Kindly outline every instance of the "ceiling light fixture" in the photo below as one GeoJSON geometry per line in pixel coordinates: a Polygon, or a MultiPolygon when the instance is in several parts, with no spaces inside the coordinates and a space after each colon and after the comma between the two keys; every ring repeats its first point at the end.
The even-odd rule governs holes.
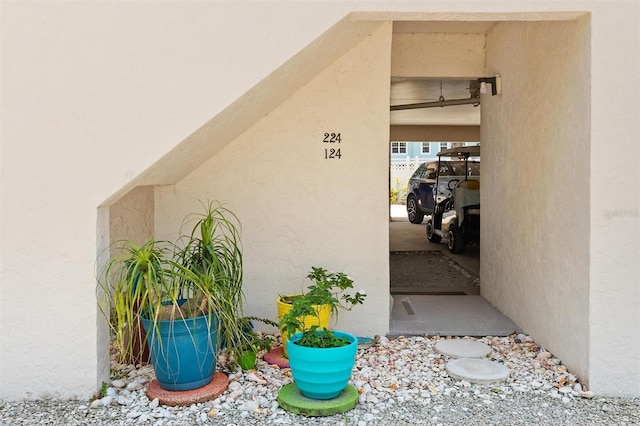
{"type": "Polygon", "coordinates": [[[487,89],[486,85],[491,83],[491,92],[492,96],[495,96],[501,94],[501,78],[500,74],[496,74],[496,76],[492,77],[488,77],[478,78],[477,80],[480,86],[479,90],[481,94],[487,94],[487,89]]]}

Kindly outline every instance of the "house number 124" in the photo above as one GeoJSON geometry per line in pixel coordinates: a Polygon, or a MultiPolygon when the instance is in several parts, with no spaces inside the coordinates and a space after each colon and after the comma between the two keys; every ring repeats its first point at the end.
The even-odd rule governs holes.
{"type": "MultiPolygon", "coordinates": [[[[324,148],[325,159],[341,159],[341,152],[340,148],[324,148]]],[[[341,144],[341,137],[340,133],[324,133],[323,143],[329,143],[333,144],[336,143],[341,144]]]]}

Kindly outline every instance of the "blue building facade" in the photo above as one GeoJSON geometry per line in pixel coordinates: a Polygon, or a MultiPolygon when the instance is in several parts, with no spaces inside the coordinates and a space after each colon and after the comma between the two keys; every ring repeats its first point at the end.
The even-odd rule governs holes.
{"type": "Polygon", "coordinates": [[[443,149],[450,148],[453,144],[449,142],[391,142],[391,162],[405,162],[408,156],[412,159],[417,158],[423,162],[431,159],[436,158],[438,152],[443,149]]]}

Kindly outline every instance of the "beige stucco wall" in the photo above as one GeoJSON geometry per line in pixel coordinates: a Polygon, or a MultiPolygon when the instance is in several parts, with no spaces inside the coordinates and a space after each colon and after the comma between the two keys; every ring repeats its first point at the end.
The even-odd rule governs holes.
{"type": "Polygon", "coordinates": [[[447,33],[407,34],[402,33],[393,35],[392,52],[392,61],[391,76],[396,77],[450,77],[465,78],[483,75],[485,63],[485,34],[447,33]]]}
{"type": "Polygon", "coordinates": [[[590,347],[589,358],[591,387],[605,392],[626,395],[640,395],[640,269],[640,166],[640,124],[640,81],[637,77],[640,69],[640,40],[638,23],[640,15],[640,3],[627,2],[612,9],[610,4],[599,4],[592,14],[591,25],[591,119],[590,240],[589,307],[590,347]],[[620,173],[612,173],[611,164],[615,164],[620,173]]]}
{"type": "Polygon", "coordinates": [[[482,295],[495,305],[559,358],[584,381],[588,377],[589,325],[583,315],[589,312],[589,210],[585,202],[589,200],[590,158],[589,123],[590,119],[589,66],[589,20],[584,19],[579,22],[500,23],[493,28],[487,38],[487,58],[488,74],[499,72],[502,77],[502,95],[496,97],[484,96],[481,129],[483,158],[482,195],[483,207],[481,269],[482,295]]]}
{"type": "MultiPolygon", "coordinates": [[[[575,201],[588,210],[588,238],[588,276],[581,270],[576,273],[589,284],[575,287],[562,307],[570,327],[552,326],[541,334],[565,349],[562,336],[574,332],[575,315],[588,323],[588,371],[590,387],[598,393],[639,396],[640,289],[638,263],[640,244],[638,192],[628,191],[628,182],[639,183],[638,73],[637,3],[560,0],[521,2],[364,1],[360,2],[189,2],[0,2],[0,40],[2,51],[1,129],[2,133],[0,247],[0,397],[14,399],[47,396],[88,398],[108,376],[106,333],[95,303],[95,270],[97,254],[109,241],[109,205],[138,185],[174,184],[225,144],[210,149],[205,140],[189,140],[192,133],[248,93],[244,105],[249,107],[279,84],[275,71],[354,10],[378,12],[357,15],[362,19],[391,20],[531,19],[527,13],[541,11],[552,20],[554,11],[591,12],[590,51],[591,82],[581,88],[590,94],[590,175],[580,167],[565,176],[574,181],[583,176],[588,182],[588,198],[575,201]],[[271,83],[251,93],[258,83],[273,76],[271,83]],[[586,312],[571,308],[573,296],[586,312]],[[588,303],[578,294],[588,290],[588,303]],[[186,140],[188,149],[177,149],[186,140]]],[[[339,188],[331,200],[344,206],[344,217],[362,213],[362,203],[345,203],[348,190],[339,188]]],[[[310,128],[309,116],[283,129],[283,146],[292,143],[287,133],[310,128]]],[[[313,63],[312,56],[299,61],[284,76],[285,84],[313,63]]],[[[349,41],[365,37],[377,26],[366,24],[348,37],[349,41]]],[[[534,325],[532,307],[522,303],[522,317],[534,325]]],[[[247,262],[256,262],[257,247],[247,246],[247,262]]],[[[260,231],[246,224],[249,235],[269,236],[272,230],[260,231]]],[[[250,200],[237,200],[243,219],[250,200]]],[[[566,253],[558,251],[551,268],[556,269],[566,253]]],[[[353,176],[335,165],[338,174],[353,183],[353,176]]],[[[364,200],[365,206],[376,211],[380,208],[374,200],[364,200]]],[[[568,244],[575,246],[583,237],[570,235],[568,244]]],[[[585,123],[575,121],[575,131],[581,136],[585,123]]],[[[330,53],[319,56],[325,65],[333,59],[330,53]]],[[[276,178],[274,184],[282,189],[291,185],[276,178]]],[[[284,211],[291,216],[299,215],[295,205],[284,211]]],[[[250,266],[252,284],[261,276],[250,266]]],[[[241,120],[238,108],[226,116],[241,120]]],[[[579,262],[584,262],[584,247],[577,250],[579,262]]],[[[274,248],[270,241],[262,241],[266,251],[274,248]]],[[[572,338],[577,352],[585,345],[572,338]]],[[[280,128],[281,117],[267,125],[280,128]]],[[[583,362],[583,353],[567,359],[583,362]]],[[[586,219],[581,211],[576,217],[580,224],[586,219]]],[[[313,260],[320,260],[316,254],[305,252],[313,260]]],[[[552,290],[553,295],[564,295],[563,290],[552,290]]],[[[263,110],[255,109],[250,122],[263,110]]],[[[227,139],[238,141],[231,131],[227,139]]],[[[354,151],[363,149],[356,140],[354,151]]],[[[329,185],[318,179],[319,188],[329,185]]],[[[505,216],[511,223],[520,218],[505,216]]],[[[354,277],[360,271],[348,268],[354,277]]],[[[575,328],[584,337],[584,327],[575,328]]],[[[281,258],[274,270],[287,259],[281,258]]]]}
{"type": "Polygon", "coordinates": [[[129,240],[141,245],[148,239],[154,237],[155,195],[153,186],[137,186],[122,197],[109,208],[109,240],[115,243],[122,240],[129,240]]]}
{"type": "Polygon", "coordinates": [[[445,140],[448,141],[459,141],[463,142],[480,140],[480,126],[450,126],[392,125],[390,129],[390,141],[428,141],[437,142],[445,140]]]}
{"type": "MultiPolygon", "coordinates": [[[[487,39],[487,72],[501,72],[503,79],[503,96],[483,102],[483,193],[482,294],[533,335],[536,340],[553,352],[595,391],[615,395],[638,395],[640,384],[635,378],[640,377],[640,274],[637,260],[640,256],[638,209],[640,192],[636,191],[640,177],[637,161],[639,154],[637,124],[620,131],[626,122],[638,122],[629,114],[638,107],[637,93],[638,47],[633,48],[616,70],[616,81],[634,81],[630,89],[612,89],[612,74],[602,73],[603,63],[616,62],[620,47],[630,40],[619,35],[637,32],[637,20],[620,20],[614,36],[607,39],[604,35],[619,16],[603,6],[577,22],[557,23],[502,23],[493,28],[487,39]],[[612,162],[621,173],[611,173],[612,162]]],[[[620,13],[638,16],[638,6],[627,3],[620,13]]]]}
{"type": "Polygon", "coordinates": [[[226,202],[242,221],[247,311],[253,315],[277,320],[275,296],[301,291],[308,283],[305,278],[312,266],[321,266],[331,270],[347,272],[354,280],[356,288],[365,290],[368,295],[366,303],[355,311],[340,314],[338,327],[360,335],[385,334],[388,330],[388,188],[389,80],[391,23],[387,22],[325,70],[318,70],[319,75],[219,153],[174,186],[159,188],[156,203],[156,234],[158,238],[170,237],[176,233],[176,219],[198,209],[198,200],[215,199],[226,202]],[[341,133],[341,143],[323,143],[324,133],[341,133]],[[340,149],[341,159],[325,159],[325,149],[340,149]]]}
{"type": "Polygon", "coordinates": [[[96,259],[109,243],[109,204],[137,186],[158,183],[158,175],[145,182],[140,176],[195,130],[214,117],[346,15],[347,11],[315,5],[276,3],[254,4],[183,2],[0,2],[0,40],[2,51],[1,129],[2,137],[0,300],[0,398],[72,397],[89,398],[109,376],[108,335],[96,302],[96,259]],[[296,17],[282,23],[281,15],[296,17]],[[229,44],[229,34],[240,34],[229,44]]]}

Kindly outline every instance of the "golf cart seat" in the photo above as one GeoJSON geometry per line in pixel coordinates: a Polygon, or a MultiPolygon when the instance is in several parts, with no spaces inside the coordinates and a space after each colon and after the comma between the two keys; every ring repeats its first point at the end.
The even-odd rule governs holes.
{"type": "Polygon", "coordinates": [[[479,190],[480,188],[480,182],[477,180],[463,180],[465,181],[460,181],[457,185],[458,188],[463,188],[471,190],[479,190]]]}
{"type": "Polygon", "coordinates": [[[458,226],[462,226],[465,218],[465,209],[467,209],[469,214],[479,214],[480,204],[480,182],[476,180],[467,180],[459,182],[454,190],[454,203],[458,220],[458,226]]]}

